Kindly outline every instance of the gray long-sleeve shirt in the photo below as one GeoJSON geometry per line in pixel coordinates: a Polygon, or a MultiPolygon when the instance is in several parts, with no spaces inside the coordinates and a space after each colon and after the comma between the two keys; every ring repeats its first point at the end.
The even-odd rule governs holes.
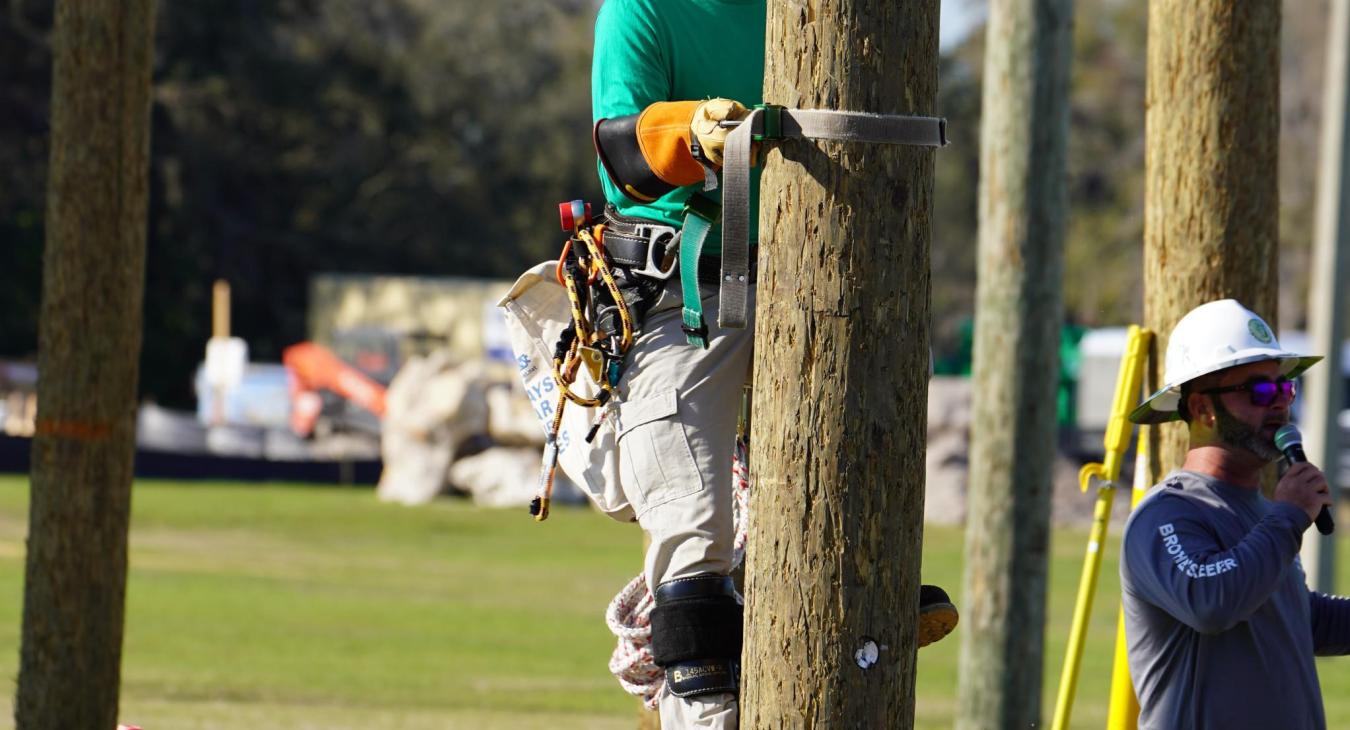
{"type": "Polygon", "coordinates": [[[1322,730],[1326,723],[1313,654],[1350,654],[1350,599],[1325,595],[1308,590],[1298,554],[1303,532],[1312,524],[1306,513],[1293,505],[1268,501],[1258,491],[1238,487],[1198,473],[1177,470],[1149,492],[1125,526],[1121,576],[1130,669],[1141,709],[1139,729],[1153,730],[1165,728],[1322,730]]]}

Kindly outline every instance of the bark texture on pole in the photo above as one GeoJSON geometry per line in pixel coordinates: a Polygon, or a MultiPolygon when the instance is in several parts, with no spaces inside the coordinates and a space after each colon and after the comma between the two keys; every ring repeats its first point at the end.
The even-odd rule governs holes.
{"type": "Polygon", "coordinates": [[[981,729],[1039,727],[1048,560],[1050,497],[1056,438],[1058,351],[1063,313],[1061,289],[1066,196],[1066,150],[1072,6],[1070,0],[995,0],[990,3],[983,84],[978,278],[973,373],[973,419],[957,728],[981,729]]]}
{"type": "MultiPolygon", "coordinates": [[[[1150,387],[1161,387],[1167,339],[1177,320],[1197,305],[1225,297],[1235,298],[1277,327],[1279,60],[1281,9],[1280,0],[1244,0],[1240,2],[1194,2],[1190,0],[1155,0],[1150,3],[1147,84],[1145,239],[1145,324],[1155,332],[1156,354],[1149,378],[1150,387]]],[[[1184,426],[1173,424],[1156,430],[1154,481],[1183,461],[1187,438],[1184,426]]]]}
{"type": "MultiPolygon", "coordinates": [[[[747,572],[747,618],[741,724],[743,728],[910,727],[913,721],[916,622],[922,528],[930,292],[929,256],[934,150],[876,145],[788,142],[769,155],[761,189],[761,241],[752,450],[755,497],[747,572]]],[[[927,115],[936,114],[938,3],[862,0],[801,3],[771,0],[768,10],[765,100],[794,107],[927,115]]]]}
{"type": "Polygon", "coordinates": [[[126,551],[134,445],[136,388],[140,347],[147,210],[150,91],[153,27],[153,0],[59,0],[55,13],[51,148],[39,348],[38,412],[32,457],[30,513],[20,663],[15,713],[19,730],[55,728],[114,728],[117,718],[127,561],[126,551]]]}

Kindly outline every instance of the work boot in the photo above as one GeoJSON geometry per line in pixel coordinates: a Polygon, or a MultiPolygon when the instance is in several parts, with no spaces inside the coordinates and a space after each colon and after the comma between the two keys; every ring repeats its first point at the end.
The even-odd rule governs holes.
{"type": "Polygon", "coordinates": [[[959,618],[958,611],[943,588],[933,585],[921,585],[919,601],[919,622],[916,636],[917,644],[921,648],[940,640],[950,633],[957,625],[959,618]]]}

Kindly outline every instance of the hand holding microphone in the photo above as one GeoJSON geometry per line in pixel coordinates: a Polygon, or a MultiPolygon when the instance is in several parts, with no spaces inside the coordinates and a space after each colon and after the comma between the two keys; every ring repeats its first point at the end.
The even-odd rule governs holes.
{"type": "MultiPolygon", "coordinates": [[[[1302,437],[1297,427],[1292,424],[1285,424],[1276,431],[1274,438],[1275,445],[1285,456],[1291,465],[1295,465],[1308,462],[1302,446],[1302,437]]],[[[1324,535],[1331,534],[1334,529],[1334,521],[1325,502],[1314,520],[1319,532],[1324,535]]],[[[1314,468],[1323,488],[1327,487],[1325,477],[1314,468]]]]}

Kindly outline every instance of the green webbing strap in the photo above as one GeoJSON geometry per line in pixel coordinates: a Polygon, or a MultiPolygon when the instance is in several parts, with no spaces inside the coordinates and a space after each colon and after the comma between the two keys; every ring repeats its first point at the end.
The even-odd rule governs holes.
{"type": "Polygon", "coordinates": [[[682,314],[682,329],[685,333],[689,344],[707,349],[707,327],[702,314],[701,296],[698,278],[698,265],[704,243],[713,225],[719,219],[721,206],[714,200],[696,193],[687,200],[684,212],[684,221],[680,235],[679,262],[683,303],[682,314]]]}

